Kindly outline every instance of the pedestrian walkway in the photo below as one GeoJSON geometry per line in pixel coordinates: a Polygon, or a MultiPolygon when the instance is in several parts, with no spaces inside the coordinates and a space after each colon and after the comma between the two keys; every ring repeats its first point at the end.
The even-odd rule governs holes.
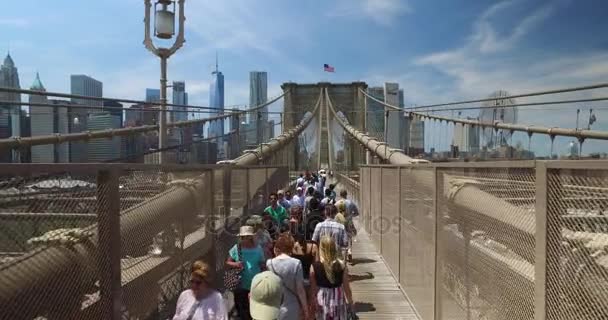
{"type": "Polygon", "coordinates": [[[351,278],[351,286],[355,303],[355,308],[360,319],[368,319],[381,320],[385,319],[416,320],[420,319],[404,293],[400,289],[398,282],[394,279],[385,263],[380,256],[365,230],[355,221],[358,231],[357,241],[353,245],[353,260],[352,265],[349,265],[351,278]]]}

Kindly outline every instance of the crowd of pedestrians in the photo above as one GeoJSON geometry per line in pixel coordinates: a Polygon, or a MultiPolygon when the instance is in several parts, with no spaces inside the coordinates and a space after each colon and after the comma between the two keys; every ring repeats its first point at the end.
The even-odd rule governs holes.
{"type": "MultiPolygon", "coordinates": [[[[295,192],[293,196],[289,190],[273,192],[268,196],[268,205],[260,214],[250,216],[239,230],[237,243],[230,250],[225,262],[225,267],[238,273],[238,285],[233,288],[234,304],[238,318],[243,320],[308,319],[329,320],[354,319],[353,304],[349,281],[347,262],[351,257],[352,242],[356,232],[352,219],[358,215],[357,206],[348,199],[346,191],[340,191],[340,198],[336,197],[335,185],[327,183],[327,173],[321,169],[316,175],[306,170],[296,181],[295,192]]],[[[175,319],[194,320],[203,319],[228,319],[224,305],[218,302],[222,296],[209,285],[207,266],[198,261],[193,268],[191,280],[192,288],[180,294],[175,319]]]]}

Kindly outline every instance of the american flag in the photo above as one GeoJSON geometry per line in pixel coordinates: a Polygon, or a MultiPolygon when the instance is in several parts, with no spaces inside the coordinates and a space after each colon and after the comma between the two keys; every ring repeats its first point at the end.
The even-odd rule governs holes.
{"type": "Polygon", "coordinates": [[[324,71],[327,72],[335,72],[335,68],[327,64],[324,64],[324,71]]]}

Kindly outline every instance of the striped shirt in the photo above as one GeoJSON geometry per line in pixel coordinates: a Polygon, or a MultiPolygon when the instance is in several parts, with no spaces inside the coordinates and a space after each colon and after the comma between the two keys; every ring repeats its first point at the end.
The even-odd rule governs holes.
{"type": "Polygon", "coordinates": [[[313,241],[320,243],[321,238],[326,235],[331,236],[335,240],[338,247],[348,247],[349,244],[347,234],[344,225],[341,224],[332,219],[326,219],[326,220],[316,225],[312,238],[313,241]]]}

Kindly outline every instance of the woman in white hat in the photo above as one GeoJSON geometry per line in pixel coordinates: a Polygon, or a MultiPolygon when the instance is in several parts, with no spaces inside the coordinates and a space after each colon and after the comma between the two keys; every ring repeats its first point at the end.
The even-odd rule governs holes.
{"type": "Polygon", "coordinates": [[[261,247],[256,244],[254,227],[248,226],[242,226],[238,235],[239,239],[237,244],[232,247],[229,251],[229,255],[226,261],[227,268],[235,268],[241,270],[240,274],[241,278],[240,285],[234,292],[234,301],[236,309],[240,319],[247,320],[251,319],[249,312],[249,294],[253,277],[265,269],[265,260],[264,253],[261,247]]]}

